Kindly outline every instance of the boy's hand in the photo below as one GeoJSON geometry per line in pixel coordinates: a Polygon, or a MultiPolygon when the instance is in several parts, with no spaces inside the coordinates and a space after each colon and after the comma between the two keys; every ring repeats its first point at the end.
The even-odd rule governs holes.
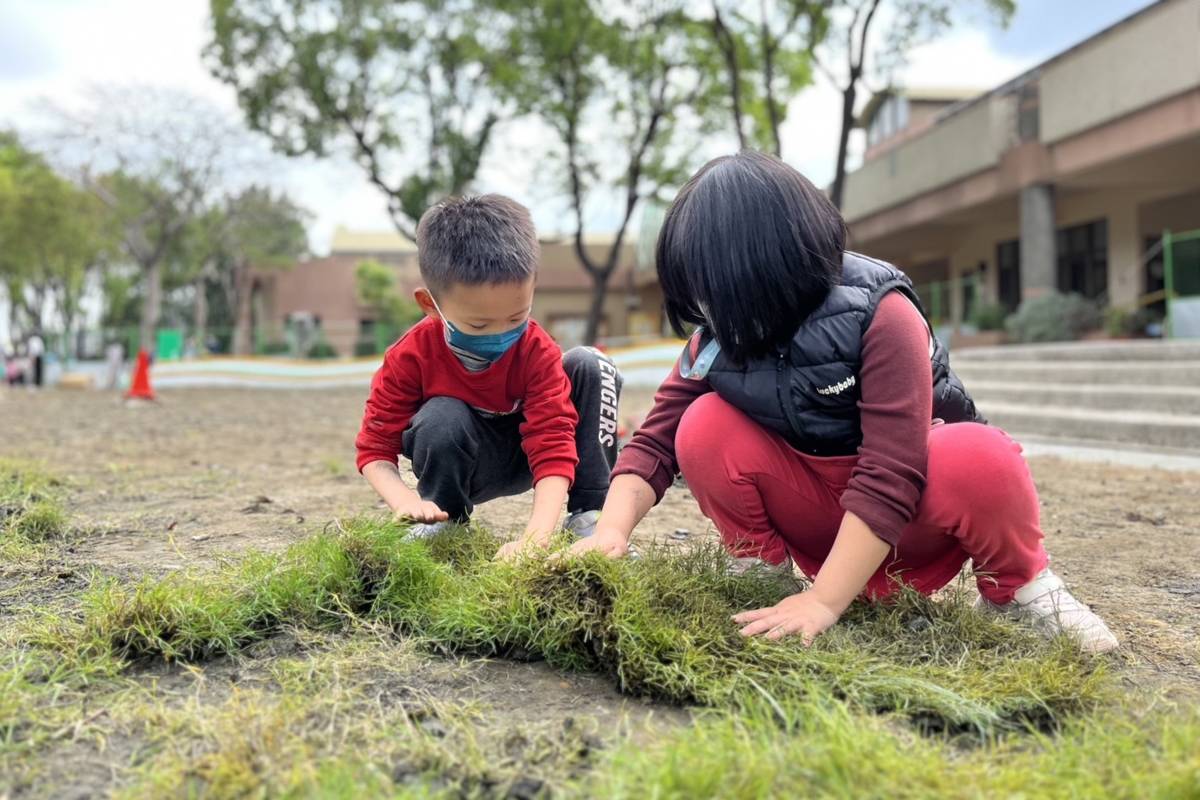
{"type": "Polygon", "coordinates": [[[399,505],[394,509],[395,519],[424,523],[433,523],[448,520],[448,513],[439,508],[434,502],[417,500],[399,505]]]}
{"type": "Polygon", "coordinates": [[[536,549],[544,549],[549,543],[549,539],[543,540],[527,536],[505,543],[497,552],[494,558],[496,560],[511,560],[528,551],[536,549]]]}
{"type": "Polygon", "coordinates": [[[739,632],[746,637],[766,633],[766,638],[774,640],[799,632],[805,645],[811,644],[815,637],[837,622],[841,615],[818,599],[812,591],[806,591],[785,598],[774,606],[739,613],[732,617],[734,622],[743,626],[739,632]]]}
{"type": "Polygon", "coordinates": [[[595,533],[574,543],[566,553],[571,556],[578,556],[593,551],[600,552],[610,558],[620,558],[628,555],[628,541],[625,535],[617,529],[598,527],[595,533]]]}

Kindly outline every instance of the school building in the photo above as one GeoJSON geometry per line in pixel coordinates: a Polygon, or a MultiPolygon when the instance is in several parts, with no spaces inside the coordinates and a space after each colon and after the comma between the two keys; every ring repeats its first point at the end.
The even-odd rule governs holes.
{"type": "Polygon", "coordinates": [[[1162,304],[1164,281],[1174,279],[1176,292],[1200,295],[1200,238],[1173,248],[1173,276],[1164,275],[1162,235],[1200,229],[1200,0],[1160,0],[1000,86],[974,96],[934,89],[895,90],[873,98],[859,118],[868,142],[862,166],[848,176],[843,210],[850,226],[853,248],[901,265],[921,288],[926,302],[949,325],[966,321],[975,302],[1001,303],[1012,311],[1021,301],[1052,290],[1077,293],[1126,310],[1162,304]]]}
{"type": "MultiPolygon", "coordinates": [[[[353,355],[357,343],[374,338],[378,313],[358,300],[355,272],[359,263],[370,258],[394,269],[397,289],[406,296],[421,285],[415,245],[395,232],[336,229],[328,256],[304,260],[287,269],[259,271],[255,277],[255,324],[261,338],[284,341],[295,338],[297,329],[319,330],[321,338],[343,356],[353,355]]],[[[541,239],[541,256],[532,315],[566,348],[582,342],[592,297],[592,281],[578,262],[572,237],[552,237],[541,239]]],[[[617,268],[608,283],[600,329],[601,338],[608,343],[658,334],[663,327],[662,297],[653,267],[638,259],[635,242],[622,246],[617,268]]],[[[612,236],[589,236],[584,244],[597,262],[609,253],[612,236]]],[[[628,240],[637,240],[631,231],[628,240]]]]}

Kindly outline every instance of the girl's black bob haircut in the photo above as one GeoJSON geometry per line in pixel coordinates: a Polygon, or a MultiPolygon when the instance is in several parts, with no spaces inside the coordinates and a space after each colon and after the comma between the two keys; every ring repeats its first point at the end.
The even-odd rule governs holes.
{"type": "Polygon", "coordinates": [[[702,325],[714,335],[724,353],[738,364],[776,352],[839,283],[847,230],[841,216],[829,199],[799,172],[774,157],[752,150],[711,160],[687,182],[668,209],[656,245],[656,266],[665,298],[666,315],[677,334],[685,335],[687,324],[702,325]]]}

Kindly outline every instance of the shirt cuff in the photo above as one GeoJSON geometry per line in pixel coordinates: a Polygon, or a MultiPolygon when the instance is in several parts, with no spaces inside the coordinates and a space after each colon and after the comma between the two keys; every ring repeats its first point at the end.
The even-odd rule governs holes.
{"type": "Polygon", "coordinates": [[[843,510],[855,514],[867,525],[873,534],[893,547],[897,545],[904,529],[910,521],[901,514],[893,511],[864,493],[851,489],[843,493],[840,503],[843,510]]]}
{"type": "Polygon", "coordinates": [[[618,462],[612,473],[612,477],[625,474],[634,475],[644,480],[650,485],[656,496],[656,505],[661,501],[667,490],[673,484],[675,476],[672,470],[660,460],[649,454],[642,451],[626,447],[618,458],[618,462]]]}
{"type": "Polygon", "coordinates": [[[360,451],[357,456],[356,463],[357,468],[360,474],[367,464],[377,461],[385,461],[395,465],[398,463],[398,459],[397,454],[380,451],[360,451]]]}
{"type": "Polygon", "coordinates": [[[575,462],[570,459],[549,459],[541,462],[531,469],[534,484],[545,478],[558,476],[566,478],[572,486],[575,478],[575,462]]]}

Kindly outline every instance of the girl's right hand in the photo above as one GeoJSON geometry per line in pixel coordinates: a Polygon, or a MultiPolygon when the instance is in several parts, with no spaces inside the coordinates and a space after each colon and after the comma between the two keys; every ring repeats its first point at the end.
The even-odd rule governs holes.
{"type": "Polygon", "coordinates": [[[598,527],[594,534],[575,542],[566,553],[571,556],[578,556],[594,551],[599,552],[610,558],[620,558],[626,556],[628,552],[628,537],[618,529],[598,527]]]}

